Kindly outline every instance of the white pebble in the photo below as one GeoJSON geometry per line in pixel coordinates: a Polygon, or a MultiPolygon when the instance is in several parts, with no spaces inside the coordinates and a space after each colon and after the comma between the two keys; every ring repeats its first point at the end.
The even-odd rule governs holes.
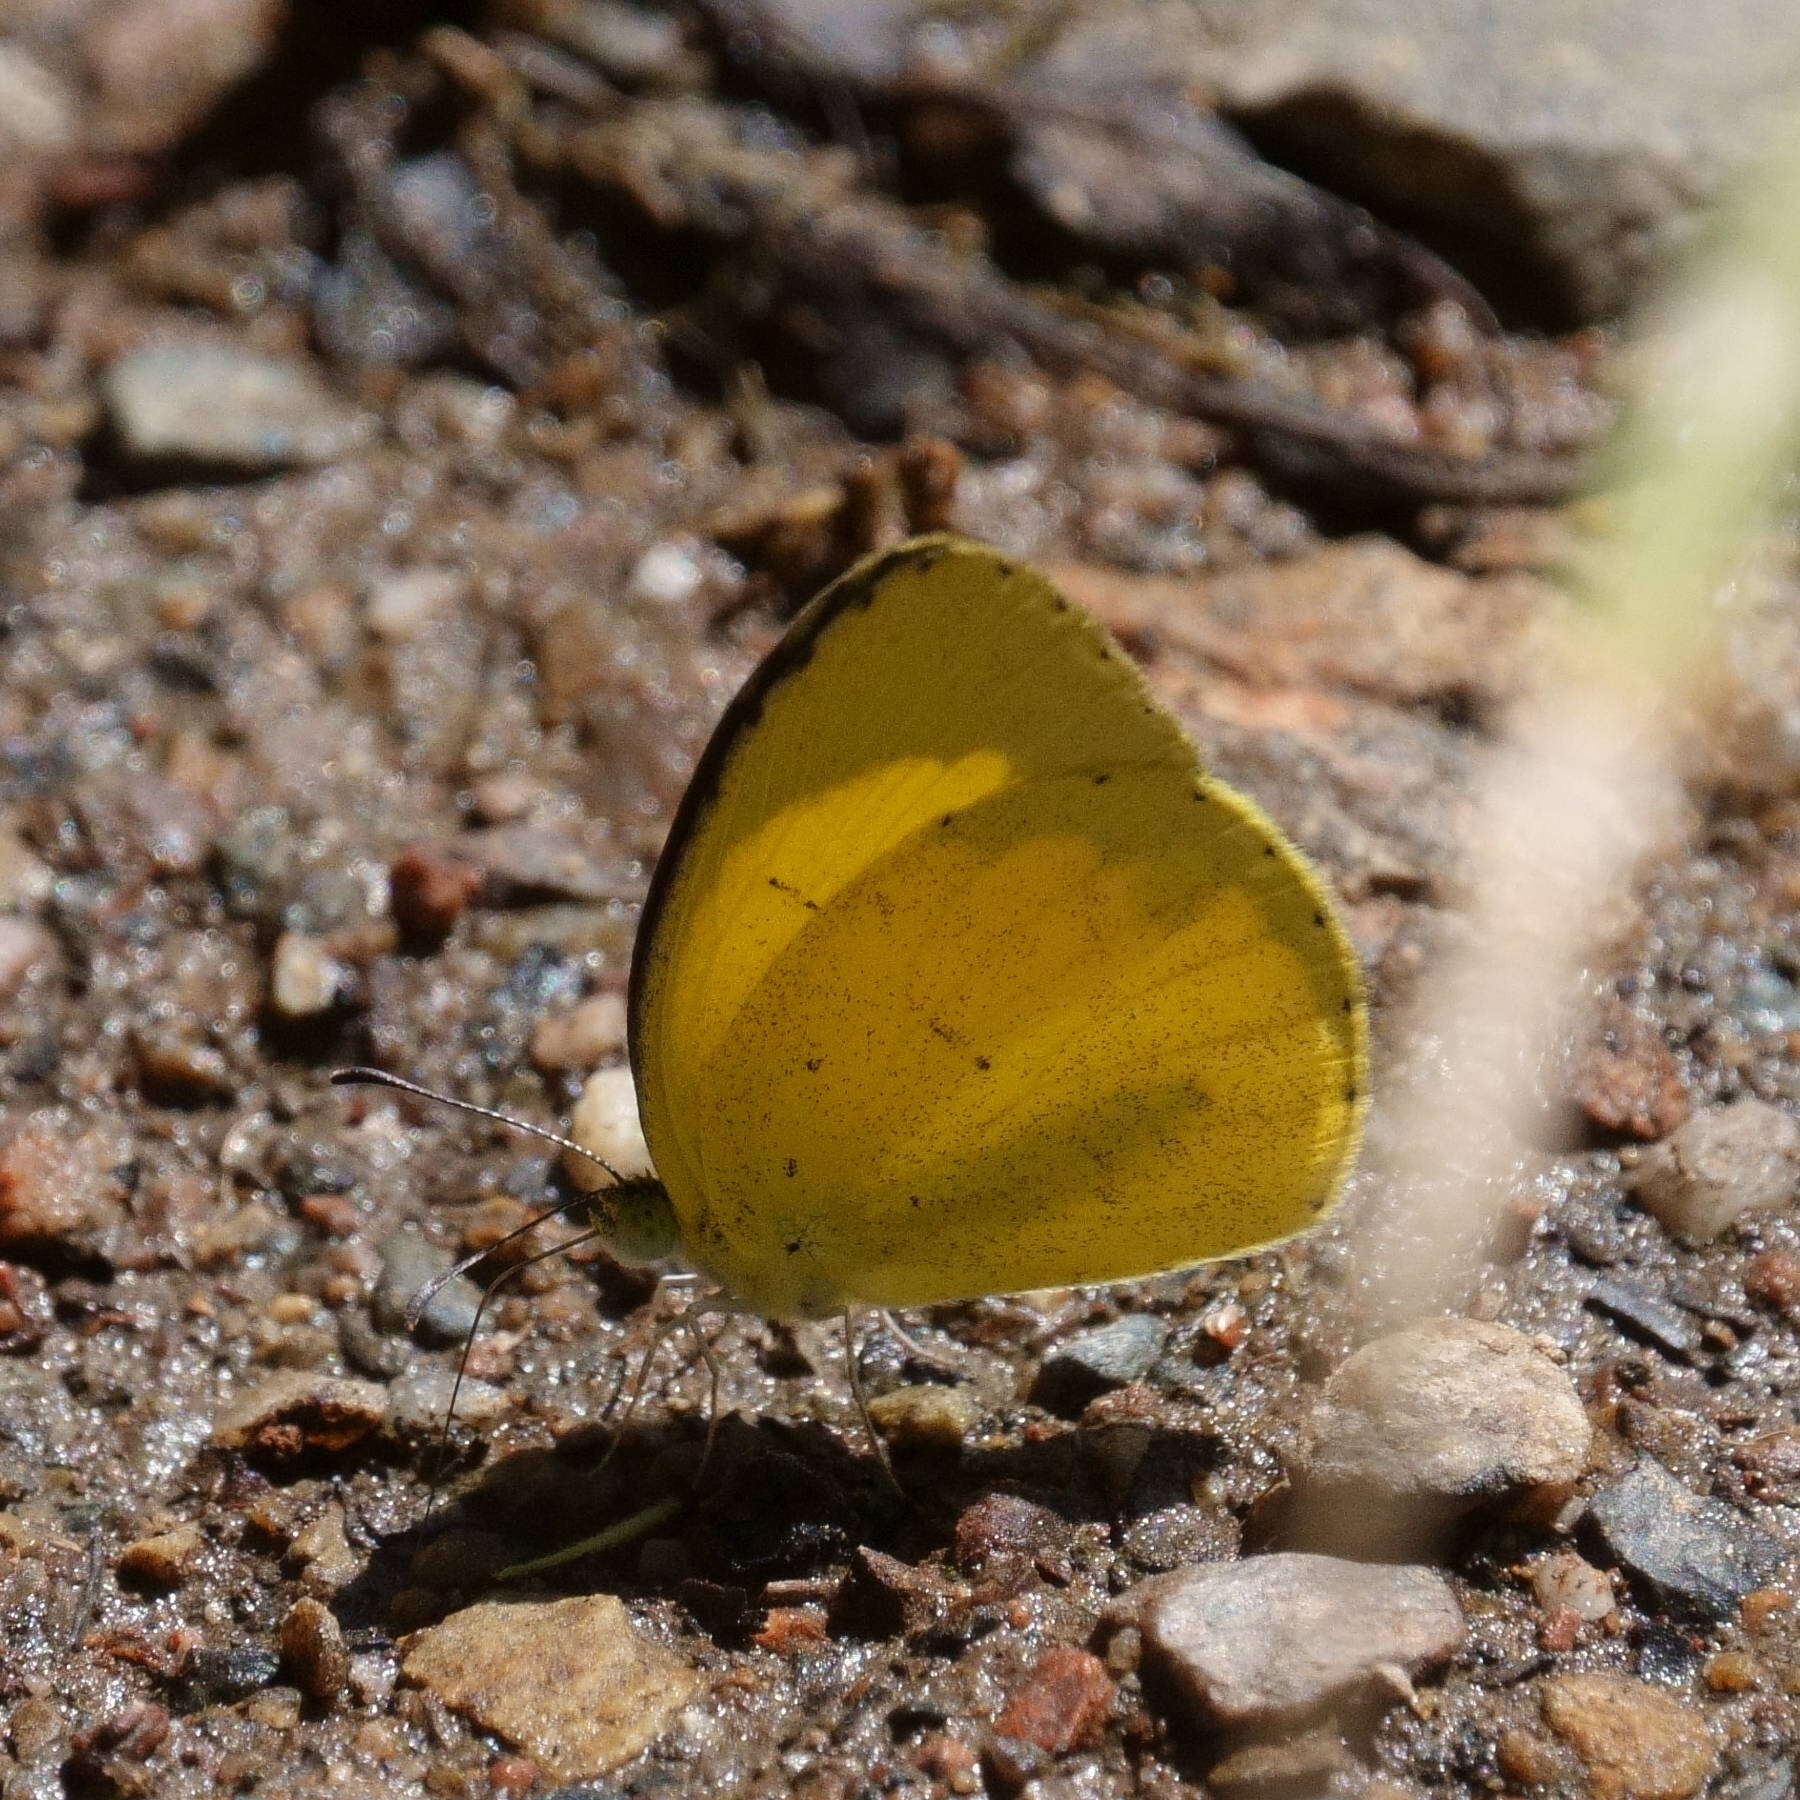
{"type": "Polygon", "coordinates": [[[467,586],[464,576],[450,568],[422,567],[382,576],[371,585],[367,601],[366,617],[369,628],[377,636],[389,641],[401,641],[416,635],[432,619],[449,610],[462,596],[467,586]]]}
{"type": "Polygon", "coordinates": [[[678,604],[691,598],[702,585],[703,572],[692,550],[683,543],[671,541],[655,545],[640,556],[629,574],[629,588],[637,596],[667,604],[678,604]]]}
{"type": "Polygon", "coordinates": [[[1562,1551],[1540,1557],[1531,1564],[1530,1577],[1534,1594],[1541,1609],[1547,1613],[1567,1609],[1587,1623],[1607,1618],[1615,1609],[1615,1595],[1607,1574],[1573,1552],[1562,1551]]]}
{"type": "MultiPolygon", "coordinates": [[[[639,1120],[635,1087],[629,1068],[621,1065],[599,1070],[588,1078],[571,1114],[569,1136],[627,1177],[650,1174],[652,1165],[639,1120]]],[[[598,1166],[570,1153],[564,1153],[563,1166],[570,1179],[585,1190],[594,1191],[607,1183],[607,1176],[598,1166]]]]}
{"type": "Polygon", "coordinates": [[[285,932],[277,939],[271,959],[270,996],[274,1011],[287,1018],[306,1018],[324,1013],[335,1004],[345,974],[341,966],[324,949],[317,939],[298,932],[285,932]]]}

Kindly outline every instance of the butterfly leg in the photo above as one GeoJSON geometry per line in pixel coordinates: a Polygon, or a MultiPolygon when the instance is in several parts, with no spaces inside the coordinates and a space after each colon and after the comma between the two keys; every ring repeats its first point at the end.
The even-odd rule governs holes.
{"type": "MultiPolygon", "coordinates": [[[[596,1476],[607,1467],[623,1445],[626,1435],[644,1397],[652,1366],[664,1343],[681,1328],[696,1323],[696,1305],[691,1303],[658,1324],[630,1382],[629,1398],[610,1445],[595,1470],[596,1476]]],[[[683,1274],[660,1277],[652,1299],[653,1306],[666,1291],[686,1292],[696,1284],[696,1278],[683,1274]]],[[[716,1406],[718,1383],[717,1368],[708,1346],[702,1344],[702,1354],[713,1374],[712,1397],[716,1406]]],[[[602,1413],[603,1420],[609,1419],[625,1384],[622,1380],[602,1413]]]]}
{"type": "Polygon", "coordinates": [[[862,1347],[858,1345],[852,1308],[846,1308],[843,1317],[843,1330],[846,1376],[866,1433],[887,1482],[903,1500],[908,1498],[893,1468],[888,1449],[875,1424],[870,1412],[862,1376],[862,1347]]]}
{"type": "Polygon", "coordinates": [[[876,1313],[886,1331],[907,1351],[908,1355],[927,1366],[946,1373],[959,1374],[964,1373],[962,1362],[919,1342],[901,1325],[894,1311],[883,1308],[876,1313]]]}

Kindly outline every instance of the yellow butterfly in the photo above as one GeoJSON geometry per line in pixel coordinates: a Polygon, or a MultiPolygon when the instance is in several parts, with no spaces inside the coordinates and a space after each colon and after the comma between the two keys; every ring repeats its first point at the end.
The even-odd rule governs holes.
{"type": "Polygon", "coordinates": [[[630,994],[630,1049],[643,1126],[683,1255],[749,1309],[789,1318],[1120,1279],[1238,1254],[1306,1229],[1332,1204],[1358,1137],[1366,1066],[1366,1021],[1355,957],[1317,874],[1254,803],[1203,773],[1189,744],[1109,634],[1038,576],[974,543],[936,536],[863,561],[801,612],[722,717],[680,806],[641,921],[630,994]]]}
{"type": "Polygon", "coordinates": [[[860,562],[800,613],[721,718],[678,811],[641,920],[630,988],[629,1050],[656,1181],[626,1181],[591,1198],[596,1226],[629,1261],[679,1252],[742,1308],[789,1319],[1141,1276],[1242,1253],[1303,1231],[1331,1207],[1357,1143],[1367,1070],[1366,1018],[1356,958],[1318,875],[1256,805],[1202,771],[1191,747],[1110,635],[1036,574],[973,542],[932,536],[860,562]]]}

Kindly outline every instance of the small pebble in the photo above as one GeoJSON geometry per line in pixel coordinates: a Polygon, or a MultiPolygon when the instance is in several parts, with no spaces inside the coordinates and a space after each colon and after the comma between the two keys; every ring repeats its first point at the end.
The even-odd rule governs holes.
{"type": "Polygon", "coordinates": [[[1688,1316],[1636,1283],[1603,1275],[1595,1280],[1584,1304],[1623,1326],[1630,1335],[1648,1342],[1668,1356],[1683,1361],[1696,1360],[1702,1349],[1701,1333],[1688,1316]]]}
{"type": "Polygon", "coordinates": [[[63,1742],[64,1723],[61,1711],[50,1696],[25,1695],[16,1701],[11,1712],[8,1735],[12,1752],[22,1762],[34,1762],[54,1753],[63,1742]]]}
{"type": "Polygon", "coordinates": [[[1458,1511],[1487,1499],[1565,1484],[1581,1474],[1588,1454],[1592,1428],[1569,1376],[1520,1333],[1498,1324],[1464,1319],[1438,1320],[1376,1340],[1353,1355],[1329,1378],[1311,1419],[1304,1475],[1307,1482],[1458,1511]]]}
{"type": "Polygon", "coordinates": [[[386,574],[371,583],[366,602],[365,617],[371,633],[388,642],[401,642],[416,635],[435,619],[449,613],[467,592],[468,579],[455,569],[423,567],[386,574]]]}
{"type": "Polygon", "coordinates": [[[173,1026],[151,1026],[138,1029],[134,1035],[140,1088],[154,1102],[175,1105],[197,1104],[235,1097],[238,1086],[222,1053],[192,1030],[173,1026]]]}
{"type": "Polygon", "coordinates": [[[1187,1568],[1146,1580],[1117,1599],[1104,1617],[1110,1626],[1133,1625],[1142,1631],[1145,1651],[1201,1725],[1262,1727],[1300,1716],[1350,1693],[1378,1690],[1390,1667],[1414,1673],[1447,1660],[1465,1641],[1464,1619],[1449,1586],[1429,1568],[1358,1563],[1311,1554],[1279,1553],[1187,1568]]]}
{"type": "Polygon", "coordinates": [[[505,900],[559,899],[601,904],[642,892],[641,876],[623,856],[602,854],[580,838],[565,831],[526,821],[466,831],[455,842],[456,853],[481,871],[486,882],[505,900]]]}
{"type": "Polygon", "coordinates": [[[249,474],[336,461],[359,447],[371,435],[373,420],[344,405],[316,379],[307,365],[265,357],[228,342],[196,338],[132,350],[113,361],[101,375],[101,391],[113,429],[126,457],[145,464],[179,461],[230,468],[249,474]]]}
{"type": "Polygon", "coordinates": [[[628,587],[635,596],[669,605],[676,605],[691,599],[703,584],[704,574],[692,545],[670,541],[655,545],[641,555],[628,575],[628,587]]]}
{"type": "Polygon", "coordinates": [[[1605,1673],[1578,1673],[1552,1676],[1543,1683],[1540,1699],[1546,1723],[1575,1750],[1588,1771],[1589,1791],[1596,1800],[1687,1800],[1704,1786],[1716,1764],[1720,1750],[1708,1723],[1686,1703],[1667,1691],[1627,1677],[1605,1673]]]}
{"type": "Polygon", "coordinates": [[[1745,1595],[1770,1580],[1785,1558],[1781,1543],[1730,1505],[1692,1493],[1652,1458],[1643,1457],[1628,1474],[1594,1496],[1588,1511],[1589,1520],[1612,1557],[1664,1599],[1711,1617],[1727,1617],[1745,1595]]]}
{"type": "Polygon", "coordinates": [[[229,1403],[215,1421],[211,1439],[217,1447],[277,1461],[291,1460],[308,1453],[336,1454],[350,1449],[374,1432],[386,1417],[387,1392],[372,1382],[324,1376],[311,1371],[294,1370],[277,1373],[229,1403]]]}
{"type": "Polygon", "coordinates": [[[1010,1693],[992,1728],[998,1736],[1023,1740],[1055,1756],[1097,1741],[1113,1699],[1113,1682],[1102,1660],[1085,1650],[1058,1647],[1045,1652],[1010,1693]]]}
{"type": "Polygon", "coordinates": [[[271,1244],[282,1234],[285,1222],[279,1213],[261,1201],[252,1199],[220,1216],[209,1219],[194,1233],[193,1256],[195,1264],[202,1269],[213,1270],[238,1264],[271,1244]]]}
{"type": "Polygon", "coordinates": [[[1794,1595],[1778,1588],[1771,1587],[1757,1589],[1746,1595],[1740,1604],[1740,1615],[1746,1628],[1753,1632],[1761,1632],[1795,1605],[1794,1595]]]}
{"type": "Polygon", "coordinates": [[[1632,1182],[1637,1200],[1672,1232],[1691,1240],[1711,1241],[1747,1212],[1787,1206],[1800,1182],[1800,1122],[1778,1106],[1754,1098],[1694,1115],[1665,1141],[1645,1149],[1632,1182]]]}
{"type": "Polygon", "coordinates": [[[853,1551],[847,1575],[832,1598],[831,1621],[839,1629],[874,1639],[930,1629],[967,1604],[971,1591],[927,1566],[916,1566],[865,1545],[853,1551]]]}
{"type": "Polygon", "coordinates": [[[903,1387],[875,1397],[869,1403],[869,1414],[884,1437],[897,1448],[927,1451],[952,1452],[960,1449],[981,1418],[981,1409],[965,1390],[934,1384],[920,1384],[903,1387]]]}
{"type": "Polygon", "coordinates": [[[814,1648],[828,1641],[828,1621],[823,1609],[815,1606],[783,1607],[770,1608],[759,1631],[755,1633],[752,1641],[760,1648],[782,1653],[814,1648]]]}
{"type": "Polygon", "coordinates": [[[204,1535],[198,1526],[188,1524],[136,1540],[125,1547],[118,1558],[121,1575],[150,1586],[168,1589],[179,1588],[187,1577],[204,1544],[204,1535]]]}
{"type": "Polygon", "coordinates": [[[331,1702],[343,1691],[349,1674],[349,1657],[341,1627],[330,1609],[316,1598],[304,1597],[295,1602],[283,1620],[278,1637],[283,1668],[303,1694],[318,1702],[331,1702]]]}
{"type": "Polygon", "coordinates": [[[317,1595],[329,1595],[344,1587],[361,1572],[366,1558],[349,1544],[343,1507],[334,1501],[297,1532],[288,1546],[287,1559],[299,1571],[302,1582],[317,1595]]]}
{"type": "Polygon", "coordinates": [[[658,1738],[698,1689],[698,1679],[685,1662],[636,1629],[622,1603],[612,1595],[596,1594],[549,1602],[484,1603],[471,1606],[404,1642],[402,1661],[405,1677],[529,1755],[553,1782],[593,1781],[636,1756],[658,1738]]]}
{"type": "Polygon", "coordinates": [[[389,868],[390,906],[396,923],[404,935],[421,942],[436,943],[446,938],[483,884],[481,871],[468,862],[425,846],[415,846],[401,852],[389,868]]]}
{"type": "Polygon", "coordinates": [[[307,1194],[298,1201],[296,1209],[300,1217],[328,1237],[347,1238],[359,1228],[360,1215],[354,1201],[342,1194],[307,1194]]]}
{"type": "Polygon", "coordinates": [[[55,944],[48,931],[34,921],[11,915],[0,915],[0,999],[9,998],[16,993],[33,970],[51,959],[55,952],[55,944]]]}
{"type": "Polygon", "coordinates": [[[1772,1248],[1761,1252],[1751,1260],[1744,1277],[1744,1290],[1749,1299],[1789,1318],[1800,1317],[1800,1256],[1786,1249],[1772,1248]]]}
{"type": "Polygon", "coordinates": [[[1055,1346],[1042,1361],[1030,1395],[1035,1403],[1063,1417],[1078,1417],[1089,1403],[1101,1394],[1136,1382],[1152,1367],[1166,1342],[1167,1328],[1160,1319],[1144,1314],[1126,1314],[1108,1324],[1081,1333],[1055,1346]]]}
{"type": "Polygon", "coordinates": [[[1530,1577],[1536,1602],[1544,1612],[1571,1611],[1581,1622],[1598,1622],[1616,1610],[1616,1598],[1608,1575],[1571,1551],[1557,1551],[1536,1558],[1531,1566],[1530,1577]]]}
{"type": "Polygon", "coordinates": [[[979,1755],[969,1743],[947,1731],[932,1731],[918,1738],[906,1751],[907,1759],[927,1778],[942,1783],[951,1794],[972,1795],[981,1793],[984,1785],[981,1778],[979,1755]]]}
{"type": "Polygon", "coordinates": [[[539,1020],[533,1031],[530,1052],[534,1065],[545,1072],[592,1070],[624,1048],[626,1037],[626,1007],[623,995],[608,991],[590,996],[567,1011],[551,1014],[539,1020]]]}
{"type": "Polygon", "coordinates": [[[1720,1693],[1740,1693],[1753,1691],[1762,1685],[1763,1667],[1754,1656],[1742,1651],[1723,1650],[1709,1657],[1702,1670],[1703,1678],[1709,1690],[1720,1693]]]}
{"type": "Polygon", "coordinates": [[[273,949],[270,966],[270,1004],[279,1016],[291,1019],[313,1018],[327,1012],[336,1004],[345,981],[344,967],[328,954],[318,939],[303,932],[282,932],[273,949]]]}
{"type": "Polygon", "coordinates": [[[1038,1555],[1058,1555],[1069,1547],[1074,1529],[1066,1518],[1039,1503],[1001,1490],[987,1495],[963,1509],[954,1526],[953,1558],[956,1569],[970,1576],[989,1575],[998,1568],[1028,1563],[1038,1555]]]}
{"type": "MultiPolygon", "coordinates": [[[[628,1178],[651,1173],[651,1161],[638,1116],[636,1089],[630,1069],[622,1065],[598,1070],[587,1079],[571,1113],[568,1135],[628,1178]]],[[[610,1177],[595,1164],[571,1152],[561,1154],[564,1173],[579,1188],[590,1192],[608,1183],[610,1177]]]]}
{"type": "Polygon", "coordinates": [[[505,1415],[511,1408],[511,1399],[507,1390],[465,1374],[458,1387],[454,1370],[423,1368],[406,1372],[389,1385],[388,1427],[402,1436],[436,1435],[448,1417],[453,1388],[456,1397],[455,1422],[464,1425],[487,1423],[505,1415]]]}
{"type": "Polygon", "coordinates": [[[124,1221],[124,1210],[113,1176],[115,1157],[108,1144],[95,1134],[74,1135],[51,1115],[31,1115],[0,1148],[0,1248],[56,1246],[81,1255],[99,1252],[113,1228],[124,1221]]]}
{"type": "Polygon", "coordinates": [[[1606,1007],[1591,1028],[1573,1073],[1573,1097],[1590,1119],[1607,1131],[1652,1140],[1665,1137],[1689,1117],[1690,1104],[1678,1063],[1658,1022],[1616,1001],[1606,1007]]]}

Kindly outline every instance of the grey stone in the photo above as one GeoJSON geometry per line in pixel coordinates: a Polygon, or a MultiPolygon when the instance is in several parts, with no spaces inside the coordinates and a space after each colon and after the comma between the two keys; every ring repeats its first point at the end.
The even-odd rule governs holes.
{"type": "Polygon", "coordinates": [[[1592,1428],[1568,1375],[1519,1333],[1496,1323],[1455,1319],[1434,1321],[1376,1340],[1349,1358],[1329,1379],[1312,1416],[1304,1475],[1311,1483],[1354,1488],[1393,1499],[1442,1503],[1452,1511],[1488,1498],[1574,1480],[1585,1464],[1592,1428]]]}
{"type": "Polygon", "coordinates": [[[1755,1099],[1744,1099],[1732,1105],[1696,1114],[1665,1140],[1644,1150],[1633,1180],[1637,1200],[1672,1232],[1696,1240],[1714,1240],[1744,1213],[1787,1205],[1800,1185],[1800,1122],[1777,1106],[1755,1099]]]}
{"type": "Polygon", "coordinates": [[[355,450],[372,436],[373,420],[337,399],[304,365],[263,356],[230,344],[196,337],[144,346],[121,355],[103,373],[101,387],[110,420],[123,453],[147,465],[185,463],[255,474],[334,462],[355,450]]]}
{"type": "MultiPolygon", "coordinates": [[[[1784,0],[1692,0],[1686,5],[1641,0],[1519,0],[1498,9],[1474,0],[1294,0],[1282,8],[1247,9],[1255,21],[1218,63],[1220,100],[1295,166],[1312,169],[1388,214],[1432,222],[1490,263],[1538,277],[1573,315],[1591,317],[1617,309],[1692,231],[1699,206],[1759,147],[1760,134],[1800,73],[1800,13],[1784,0]]],[[[1203,4],[1184,8],[1197,28],[1239,8],[1203,4]]]]}
{"type": "Polygon", "coordinates": [[[1663,1599],[1715,1618],[1729,1615],[1745,1594],[1770,1581],[1786,1557],[1782,1543],[1726,1503],[1693,1494],[1654,1460],[1643,1457],[1627,1475],[1594,1497],[1587,1516],[1613,1558],[1663,1599]]]}
{"type": "Polygon", "coordinates": [[[1697,1358],[1702,1347],[1699,1331],[1688,1318],[1657,1296],[1629,1282],[1609,1277],[1598,1278],[1584,1301],[1589,1308],[1613,1319],[1634,1335],[1647,1340],[1670,1356],[1687,1362],[1697,1358]]]}
{"type": "MultiPolygon", "coordinates": [[[[431,1243],[414,1229],[402,1229],[391,1234],[380,1246],[381,1272],[373,1299],[374,1319],[383,1329],[398,1332],[409,1329],[408,1313],[417,1295],[454,1263],[449,1253],[431,1243]]],[[[482,1291],[468,1277],[458,1277],[444,1285],[428,1302],[413,1329],[422,1342],[443,1344],[461,1343],[475,1329],[482,1291]]]]}
{"type": "Polygon", "coordinates": [[[1137,1381],[1147,1372],[1161,1352],[1168,1332],[1162,1320],[1142,1314],[1127,1314],[1107,1324],[1079,1334],[1056,1346],[1044,1360],[1032,1388],[1033,1401],[1062,1416],[1075,1417],[1097,1395],[1137,1381]]]}
{"type": "Polygon", "coordinates": [[[453,1370],[427,1367],[404,1374],[389,1385],[387,1425],[391,1432],[405,1436],[434,1436],[442,1430],[449,1416],[453,1391],[455,1399],[454,1423],[465,1425],[490,1422],[504,1415],[512,1405],[507,1389],[465,1375],[458,1386],[453,1370]]]}
{"type": "Polygon", "coordinates": [[[1300,1717],[1377,1684],[1395,1670],[1413,1674],[1449,1658],[1465,1640],[1464,1619],[1448,1584],[1426,1567],[1365,1564],[1309,1554],[1283,1553],[1187,1568],[1143,1582],[1119,1598],[1106,1614],[1112,1627],[1135,1626],[1143,1633],[1145,1653],[1204,1726],[1258,1726],[1300,1717]]]}
{"type": "Polygon", "coordinates": [[[953,32],[929,0],[891,0],[852,9],[817,0],[733,0],[747,31],[819,76],[917,94],[936,72],[1008,115],[1021,146],[1020,174],[1052,214],[1106,243],[1125,238],[1138,252],[1183,241],[1202,253],[1209,232],[1254,253],[1255,198],[1288,229],[1294,258],[1312,253],[1327,284],[1389,269],[1402,280],[1414,272],[1396,249],[1383,259],[1372,244],[1360,268],[1331,205],[1350,195],[1386,219],[1405,219],[1454,246],[1458,265],[1510,284],[1514,298],[1547,313],[1589,318],[1616,311],[1693,231],[1703,206],[1754,153],[1800,75],[1800,11],[1787,0],[1517,0],[1499,7],[1482,0],[1091,0],[1054,11],[1022,46],[1015,32],[953,32]],[[1273,170],[1235,169],[1218,148],[1207,105],[1320,188],[1284,194],[1273,170]],[[1102,154],[1107,131],[1133,151],[1140,191],[1133,196],[1102,154]]]}

